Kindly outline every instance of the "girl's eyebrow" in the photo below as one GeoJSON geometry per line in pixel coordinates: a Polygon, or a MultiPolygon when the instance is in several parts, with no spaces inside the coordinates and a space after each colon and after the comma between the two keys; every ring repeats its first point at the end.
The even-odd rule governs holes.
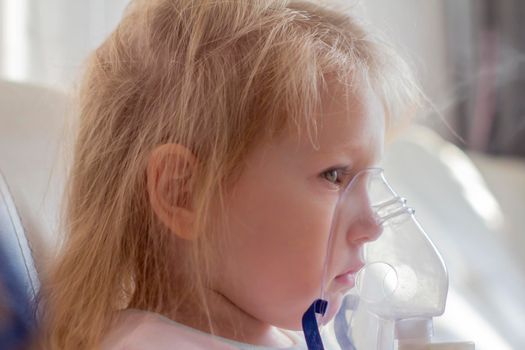
{"type": "Polygon", "coordinates": [[[345,167],[352,168],[359,168],[359,169],[373,166],[379,163],[380,157],[379,152],[374,151],[374,147],[365,148],[361,146],[355,147],[347,149],[339,149],[333,154],[340,155],[341,158],[348,159],[347,162],[348,166],[345,165],[345,167]]]}
{"type": "Polygon", "coordinates": [[[357,153],[360,153],[363,147],[359,144],[354,142],[348,142],[343,144],[339,144],[338,146],[321,149],[316,151],[316,152],[320,154],[341,155],[345,155],[357,153]]]}
{"type": "Polygon", "coordinates": [[[357,158],[366,157],[370,152],[363,152],[364,148],[362,144],[350,142],[349,143],[335,147],[319,151],[320,154],[332,155],[355,159],[357,154],[357,158]]]}
{"type": "Polygon", "coordinates": [[[326,145],[323,147],[317,149],[310,147],[308,153],[316,159],[320,158],[324,160],[328,157],[334,159],[334,165],[347,166],[351,168],[362,167],[369,167],[378,164],[382,156],[382,152],[378,144],[377,147],[374,141],[370,142],[368,140],[352,138],[336,145],[326,145]]]}

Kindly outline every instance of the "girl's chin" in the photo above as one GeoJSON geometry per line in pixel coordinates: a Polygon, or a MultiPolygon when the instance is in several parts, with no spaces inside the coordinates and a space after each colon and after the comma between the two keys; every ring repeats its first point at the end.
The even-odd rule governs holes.
{"type": "Polygon", "coordinates": [[[322,323],[325,324],[332,320],[341,307],[344,295],[345,294],[339,293],[335,293],[328,298],[328,308],[325,314],[322,318],[322,323]]]}
{"type": "MultiPolygon", "coordinates": [[[[324,324],[332,320],[341,307],[344,296],[348,293],[348,288],[343,291],[332,292],[325,297],[328,302],[328,308],[325,314],[320,322],[324,324]]],[[[302,325],[301,321],[304,312],[306,312],[306,308],[300,311],[300,315],[296,316],[292,321],[288,318],[288,322],[284,323],[276,323],[273,325],[286,329],[296,331],[302,331],[302,325]]],[[[316,296],[318,297],[312,299],[311,303],[317,298],[320,296],[316,296]]],[[[290,314],[287,314],[289,318],[290,314]]]]}

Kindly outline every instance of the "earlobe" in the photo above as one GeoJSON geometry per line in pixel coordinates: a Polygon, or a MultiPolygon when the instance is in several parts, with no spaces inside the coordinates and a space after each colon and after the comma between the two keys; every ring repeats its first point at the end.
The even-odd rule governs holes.
{"type": "Polygon", "coordinates": [[[193,221],[194,214],[192,210],[191,201],[191,179],[194,173],[196,164],[196,158],[189,149],[179,144],[164,144],[154,149],[151,154],[148,160],[147,173],[147,187],[150,204],[155,215],[162,223],[166,227],[180,238],[190,240],[194,238],[193,221]]]}

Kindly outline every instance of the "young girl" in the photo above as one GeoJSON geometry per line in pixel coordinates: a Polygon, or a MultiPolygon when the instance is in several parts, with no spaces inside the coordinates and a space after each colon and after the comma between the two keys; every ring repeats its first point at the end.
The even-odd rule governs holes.
{"type": "MultiPolygon", "coordinates": [[[[80,94],[80,122],[69,186],[65,228],[67,234],[60,256],[43,287],[43,320],[45,349],[106,349],[277,348],[304,349],[304,341],[294,331],[301,329],[301,316],[319,294],[330,223],[338,195],[355,173],[379,162],[386,131],[417,104],[419,90],[405,64],[387,45],[366,31],[356,18],[338,8],[307,1],[267,0],[134,0],[119,26],[91,57],[80,94]]],[[[330,301],[329,317],[337,311],[339,294],[351,287],[351,279],[337,278],[357,271],[362,264],[357,253],[364,242],[377,238],[379,228],[365,219],[348,234],[356,249],[356,257],[338,256],[326,292],[330,301]]]]}

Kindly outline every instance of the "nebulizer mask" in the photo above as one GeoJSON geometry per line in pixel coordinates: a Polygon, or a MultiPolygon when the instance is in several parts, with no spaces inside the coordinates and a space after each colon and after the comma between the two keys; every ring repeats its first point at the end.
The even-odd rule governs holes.
{"type": "Polygon", "coordinates": [[[441,256],[414,216],[414,210],[407,205],[407,201],[396,193],[387,182],[381,168],[370,168],[360,171],[342,191],[338,200],[332,221],[328,244],[320,296],[303,315],[303,330],[310,350],[331,349],[383,350],[406,349],[431,349],[417,346],[431,343],[432,327],[432,318],[441,315],[444,311],[448,287],[448,275],[441,256]]]}

